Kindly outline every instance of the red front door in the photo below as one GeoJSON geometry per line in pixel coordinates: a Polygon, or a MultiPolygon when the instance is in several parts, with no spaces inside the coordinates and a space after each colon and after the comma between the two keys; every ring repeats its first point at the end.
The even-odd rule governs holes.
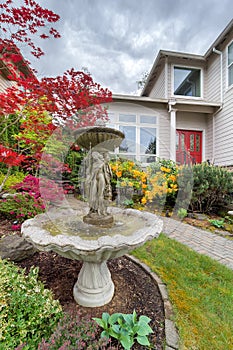
{"type": "Polygon", "coordinates": [[[200,131],[182,130],[178,130],[177,128],[176,133],[176,162],[180,164],[190,164],[201,163],[202,161],[202,132],[200,131]]]}

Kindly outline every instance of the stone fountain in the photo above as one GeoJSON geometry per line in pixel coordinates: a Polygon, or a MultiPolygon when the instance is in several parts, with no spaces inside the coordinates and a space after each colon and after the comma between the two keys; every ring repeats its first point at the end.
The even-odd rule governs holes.
{"type": "Polygon", "coordinates": [[[122,142],[124,135],[119,131],[111,128],[97,126],[78,129],[76,136],[76,142],[88,151],[83,167],[84,185],[84,194],[87,199],[88,205],[77,201],[75,207],[67,207],[52,208],[46,212],[24,222],[22,226],[22,231],[24,238],[33,244],[40,251],[53,251],[64,257],[84,261],[73,289],[74,300],[80,305],[90,307],[96,307],[104,305],[111,301],[114,294],[114,285],[107,264],[107,260],[119,257],[142,245],[147,241],[158,236],[162,229],[162,220],[158,219],[156,215],[147,212],[130,209],[124,209],[111,206],[111,170],[108,162],[109,158],[109,151],[113,151],[122,142]]]}

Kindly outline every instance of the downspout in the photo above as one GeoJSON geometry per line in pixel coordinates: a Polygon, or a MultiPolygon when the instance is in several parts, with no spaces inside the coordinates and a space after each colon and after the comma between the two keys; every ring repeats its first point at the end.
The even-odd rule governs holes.
{"type": "Polygon", "coordinates": [[[221,105],[219,109],[213,114],[213,130],[212,128],[213,136],[213,145],[212,149],[213,155],[213,161],[212,161],[214,164],[215,152],[215,120],[216,114],[217,114],[222,110],[223,106],[223,56],[222,52],[218,50],[214,47],[212,51],[214,52],[212,53],[218,54],[220,57],[220,101],[221,105]]]}

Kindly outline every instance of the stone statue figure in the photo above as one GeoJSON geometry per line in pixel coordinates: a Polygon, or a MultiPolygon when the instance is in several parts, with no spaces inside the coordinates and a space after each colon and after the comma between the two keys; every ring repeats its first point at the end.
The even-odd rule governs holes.
{"type": "Polygon", "coordinates": [[[86,170],[85,191],[86,195],[90,208],[89,213],[84,219],[84,221],[92,224],[96,224],[96,220],[98,223],[102,220],[107,221],[112,221],[112,217],[107,213],[107,207],[112,196],[111,182],[110,184],[112,174],[111,169],[109,165],[109,157],[108,152],[102,152],[91,150],[86,158],[86,170]]]}

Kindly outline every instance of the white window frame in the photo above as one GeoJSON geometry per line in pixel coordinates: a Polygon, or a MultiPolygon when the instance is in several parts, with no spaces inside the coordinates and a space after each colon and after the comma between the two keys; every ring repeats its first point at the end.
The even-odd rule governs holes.
{"type": "Polygon", "coordinates": [[[228,61],[228,50],[229,46],[233,45],[233,40],[227,45],[226,50],[226,79],[227,85],[226,90],[233,88],[233,81],[232,84],[229,84],[229,68],[232,64],[233,66],[233,61],[229,66],[228,61]]]}
{"type": "Polygon", "coordinates": [[[172,64],[171,75],[171,87],[172,91],[171,92],[171,96],[175,98],[190,99],[198,100],[203,99],[203,87],[204,89],[203,78],[204,74],[203,72],[203,68],[199,66],[189,66],[178,64],[172,64]],[[175,70],[174,72],[175,67],[179,68],[190,69],[196,69],[200,70],[200,97],[196,96],[177,95],[174,94],[174,80],[175,80],[174,76],[175,70]]]}
{"type": "MultiPolygon", "coordinates": [[[[132,152],[120,153],[118,147],[115,151],[115,154],[124,157],[130,156],[135,154],[136,161],[138,161],[143,164],[141,165],[148,166],[150,163],[141,162],[141,157],[145,155],[146,156],[148,155],[147,154],[140,152],[140,128],[143,127],[153,128],[156,129],[156,154],[152,155],[150,155],[154,157],[154,162],[159,156],[159,119],[158,115],[141,112],[139,113],[123,111],[109,111],[109,115],[113,115],[115,120],[113,121],[115,122],[108,121],[110,122],[105,125],[108,127],[113,127],[117,129],[118,131],[120,126],[135,126],[136,128],[136,148],[135,153],[132,152]],[[119,121],[119,115],[122,115],[120,114],[131,115],[135,115],[136,119],[136,123],[132,123],[119,121]],[[142,116],[154,117],[156,118],[156,122],[155,124],[151,123],[140,123],[140,117],[142,116]]],[[[148,154],[149,158],[150,154],[148,154]]]]}

